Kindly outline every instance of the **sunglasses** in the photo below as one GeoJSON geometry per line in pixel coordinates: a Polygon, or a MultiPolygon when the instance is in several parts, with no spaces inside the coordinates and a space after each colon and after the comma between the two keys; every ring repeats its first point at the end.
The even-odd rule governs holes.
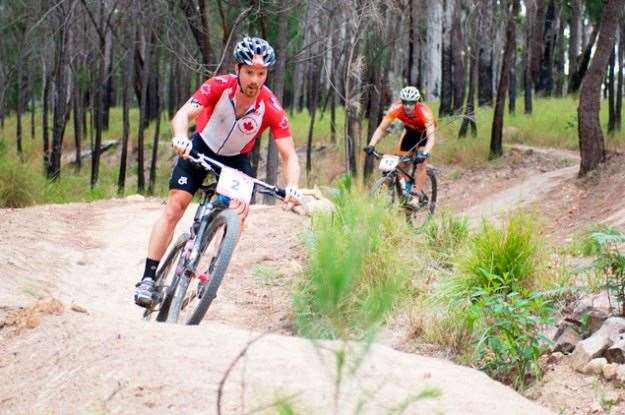
{"type": "Polygon", "coordinates": [[[416,103],[416,101],[406,101],[402,100],[402,104],[405,106],[414,106],[416,103]]]}

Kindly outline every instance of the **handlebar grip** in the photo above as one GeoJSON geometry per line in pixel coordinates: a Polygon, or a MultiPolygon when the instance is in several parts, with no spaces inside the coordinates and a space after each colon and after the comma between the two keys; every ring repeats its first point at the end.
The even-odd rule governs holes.
{"type": "Polygon", "coordinates": [[[284,198],[286,197],[286,193],[284,189],[280,188],[276,188],[276,192],[275,190],[276,195],[282,198],[284,198]]]}

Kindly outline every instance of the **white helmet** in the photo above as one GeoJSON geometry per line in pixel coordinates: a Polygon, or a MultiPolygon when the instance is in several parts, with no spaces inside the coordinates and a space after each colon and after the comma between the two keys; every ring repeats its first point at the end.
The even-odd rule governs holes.
{"type": "Polygon", "coordinates": [[[408,86],[403,88],[400,92],[400,98],[402,101],[415,102],[420,101],[421,99],[421,95],[419,91],[416,87],[412,86],[408,86]]]}

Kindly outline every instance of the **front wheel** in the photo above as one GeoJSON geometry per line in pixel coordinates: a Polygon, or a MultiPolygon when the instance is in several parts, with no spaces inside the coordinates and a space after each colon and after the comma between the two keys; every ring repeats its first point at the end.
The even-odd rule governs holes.
{"type": "Polygon", "coordinates": [[[155,307],[144,310],[143,318],[148,321],[151,319],[153,314],[156,313],[156,321],[165,321],[169,310],[173,293],[173,288],[179,276],[177,275],[181,268],[182,262],[184,260],[181,256],[185,247],[191,236],[187,233],[182,233],[175,242],[169,252],[161,262],[161,264],[155,275],[156,292],[161,299],[155,307]]]}
{"type": "Polygon", "coordinates": [[[406,199],[405,204],[405,208],[407,220],[414,226],[418,228],[424,225],[428,221],[435,211],[437,202],[437,179],[433,169],[427,167],[427,177],[423,189],[416,195],[413,201],[406,199]]]}
{"type": "Polygon", "coordinates": [[[209,223],[207,218],[202,222],[194,243],[199,245],[198,255],[193,264],[188,264],[184,275],[177,286],[171,304],[167,322],[184,322],[189,325],[196,325],[200,323],[215,297],[231,259],[239,236],[240,228],[240,218],[232,209],[226,209],[219,212],[209,223]]]}

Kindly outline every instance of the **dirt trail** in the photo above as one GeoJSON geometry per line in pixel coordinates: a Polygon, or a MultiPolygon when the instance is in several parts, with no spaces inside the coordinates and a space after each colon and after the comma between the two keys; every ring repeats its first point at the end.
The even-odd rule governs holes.
{"type": "MultiPolygon", "coordinates": [[[[200,327],[188,327],[142,322],[139,311],[131,302],[133,286],[142,269],[148,230],[163,206],[158,202],[109,201],[94,203],[0,211],[1,234],[12,236],[0,241],[0,303],[5,314],[40,297],[55,296],[68,306],[63,314],[44,318],[39,326],[16,335],[6,326],[0,332],[0,413],[216,413],[218,386],[225,371],[248,342],[262,332],[288,333],[289,291],[302,262],[303,248],[298,234],[305,231],[305,219],[275,207],[255,207],[215,304],[200,327]],[[70,310],[72,304],[85,308],[88,314],[70,310]]],[[[339,413],[352,413],[362,398],[367,402],[362,413],[380,414],[406,404],[406,413],[485,414],[543,414],[551,413],[477,371],[440,360],[403,353],[375,344],[355,376],[346,378],[339,401],[339,413]],[[440,398],[411,401],[428,386],[443,393],[440,398]]],[[[308,413],[332,413],[334,392],[333,355],[328,350],[339,346],[334,342],[321,342],[316,349],[309,340],[271,333],[252,345],[247,355],[235,366],[223,390],[222,413],[241,413],[270,404],[277,399],[292,396],[297,408],[308,413]]]]}
{"type": "Polygon", "coordinates": [[[506,147],[524,153],[524,157],[531,157],[536,154],[551,159],[575,164],[553,170],[545,171],[545,167],[541,166],[538,172],[531,173],[520,182],[513,183],[499,190],[480,198],[479,202],[467,208],[463,209],[463,213],[474,226],[483,218],[498,219],[513,210],[527,207],[536,202],[557,188],[565,181],[577,177],[579,156],[576,152],[560,149],[538,148],[522,145],[512,145],[506,147]]]}

